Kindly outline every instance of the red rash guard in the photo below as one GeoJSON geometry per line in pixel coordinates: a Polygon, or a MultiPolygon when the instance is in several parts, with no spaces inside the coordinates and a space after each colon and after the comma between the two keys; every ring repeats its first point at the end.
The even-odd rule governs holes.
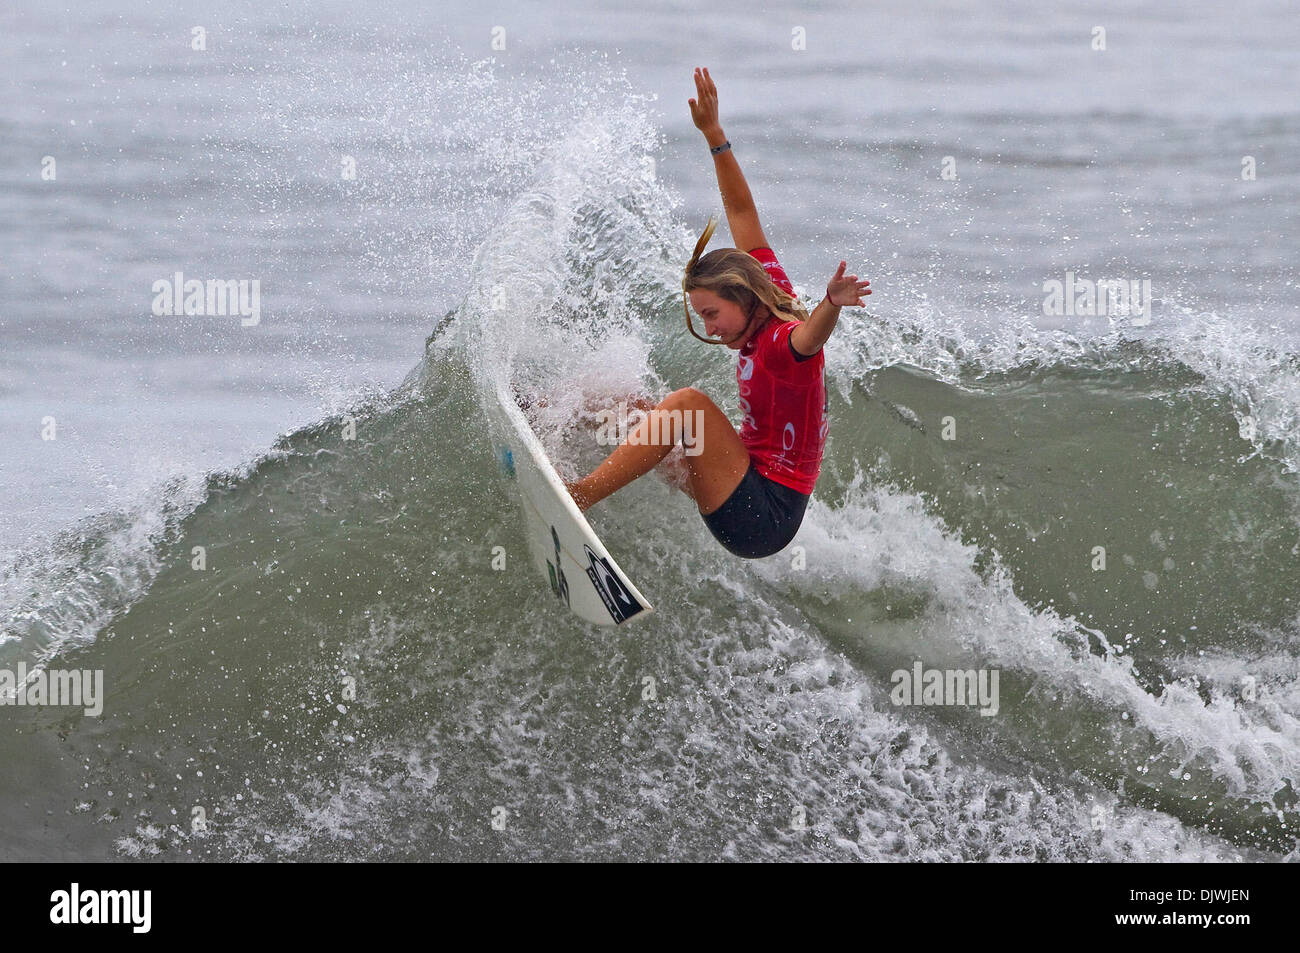
{"type": "MultiPolygon", "coordinates": [[[[743,421],[739,433],[757,473],[801,493],[810,494],[819,475],[828,428],[828,404],[823,378],[824,356],[821,350],[808,358],[797,354],[789,338],[799,323],[769,318],[739,351],[737,377],[743,421]]],[[[771,248],[755,248],[748,253],[763,265],[774,284],[793,296],[793,286],[771,248]]]]}

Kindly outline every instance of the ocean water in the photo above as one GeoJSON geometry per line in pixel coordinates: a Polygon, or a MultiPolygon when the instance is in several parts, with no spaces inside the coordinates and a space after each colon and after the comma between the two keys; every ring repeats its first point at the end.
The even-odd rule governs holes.
{"type": "Polygon", "coordinates": [[[0,670],[102,671],[104,710],[0,705],[0,858],[8,860],[1295,860],[1300,768],[1300,336],[1294,240],[1300,203],[1300,25],[1287,3],[1086,4],[1064,13],[1025,2],[924,4],[867,13],[852,5],[528,9],[507,5],[66,5],[17,2],[0,13],[0,281],[0,670]],[[592,509],[591,523],[658,611],[620,630],[589,628],[565,613],[530,567],[510,485],[501,481],[484,406],[501,380],[550,397],[536,428],[566,477],[597,463],[596,410],[624,395],[698,386],[735,416],[734,364],[683,329],[679,273],[708,215],[722,213],[710,159],[686,109],[694,65],[708,65],[720,87],[722,116],[774,246],[797,287],[815,301],[841,257],[875,289],[866,309],[846,309],[826,352],[831,427],[823,473],[793,548],[767,561],[734,560],[713,541],[688,500],[650,476],[592,509]],[[260,317],[154,314],[153,282],[185,276],[260,281],[260,317]],[[895,672],[923,668],[999,673],[998,709],[894,704],[895,672]],[[1048,314],[1045,285],[1071,276],[1151,283],[1151,314],[1048,314]]]}

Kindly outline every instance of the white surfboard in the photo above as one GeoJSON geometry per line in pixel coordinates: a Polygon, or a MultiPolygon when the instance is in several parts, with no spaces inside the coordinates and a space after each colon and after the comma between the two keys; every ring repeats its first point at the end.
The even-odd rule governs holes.
{"type": "Polygon", "coordinates": [[[599,625],[617,625],[652,614],[651,605],[616,564],[568,492],[509,388],[501,385],[497,391],[495,448],[501,472],[517,491],[522,505],[525,533],[533,561],[553,594],[581,619],[599,625]]]}

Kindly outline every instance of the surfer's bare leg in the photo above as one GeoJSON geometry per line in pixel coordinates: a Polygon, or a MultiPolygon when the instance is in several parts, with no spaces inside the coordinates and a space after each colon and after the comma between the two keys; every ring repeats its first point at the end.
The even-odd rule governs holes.
{"type": "MultiPolygon", "coordinates": [[[[693,490],[690,483],[690,474],[682,453],[678,453],[675,446],[654,469],[667,485],[672,489],[678,490],[693,499],[693,490]]],[[[621,403],[647,414],[656,408],[655,401],[637,394],[629,394],[621,397],[621,403]]],[[[609,402],[607,397],[597,403],[593,400],[589,400],[587,406],[590,411],[594,412],[603,408],[609,402]]]]}
{"type": "Polygon", "coordinates": [[[603,462],[583,479],[566,485],[581,509],[585,510],[656,467],[679,441],[690,451],[684,454],[690,492],[701,513],[708,514],[720,506],[740,482],[749,464],[748,452],[726,415],[700,390],[688,387],[674,392],[652,408],[623,443],[603,462]]]}

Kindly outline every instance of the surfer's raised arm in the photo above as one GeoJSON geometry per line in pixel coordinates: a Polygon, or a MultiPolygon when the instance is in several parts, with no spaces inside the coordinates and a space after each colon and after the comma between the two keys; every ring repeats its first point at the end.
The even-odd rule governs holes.
{"type": "MultiPolygon", "coordinates": [[[[736,247],[744,251],[769,246],[760,224],[758,213],[750,190],[732,150],[728,147],[713,153],[719,187],[730,230],[736,247]]],[[[727,139],[721,127],[718,112],[717,88],[706,69],[696,67],[694,78],[697,87],[698,99],[688,99],[694,124],[704,135],[712,151],[727,144],[727,139]]]]}
{"type": "Polygon", "coordinates": [[[844,275],[847,261],[841,260],[837,269],[827,285],[827,294],[814,310],[807,321],[796,327],[790,336],[792,346],[802,355],[813,355],[826,343],[835,328],[841,308],[845,306],[864,306],[863,296],[871,294],[868,281],[859,281],[856,275],[844,275]]]}

